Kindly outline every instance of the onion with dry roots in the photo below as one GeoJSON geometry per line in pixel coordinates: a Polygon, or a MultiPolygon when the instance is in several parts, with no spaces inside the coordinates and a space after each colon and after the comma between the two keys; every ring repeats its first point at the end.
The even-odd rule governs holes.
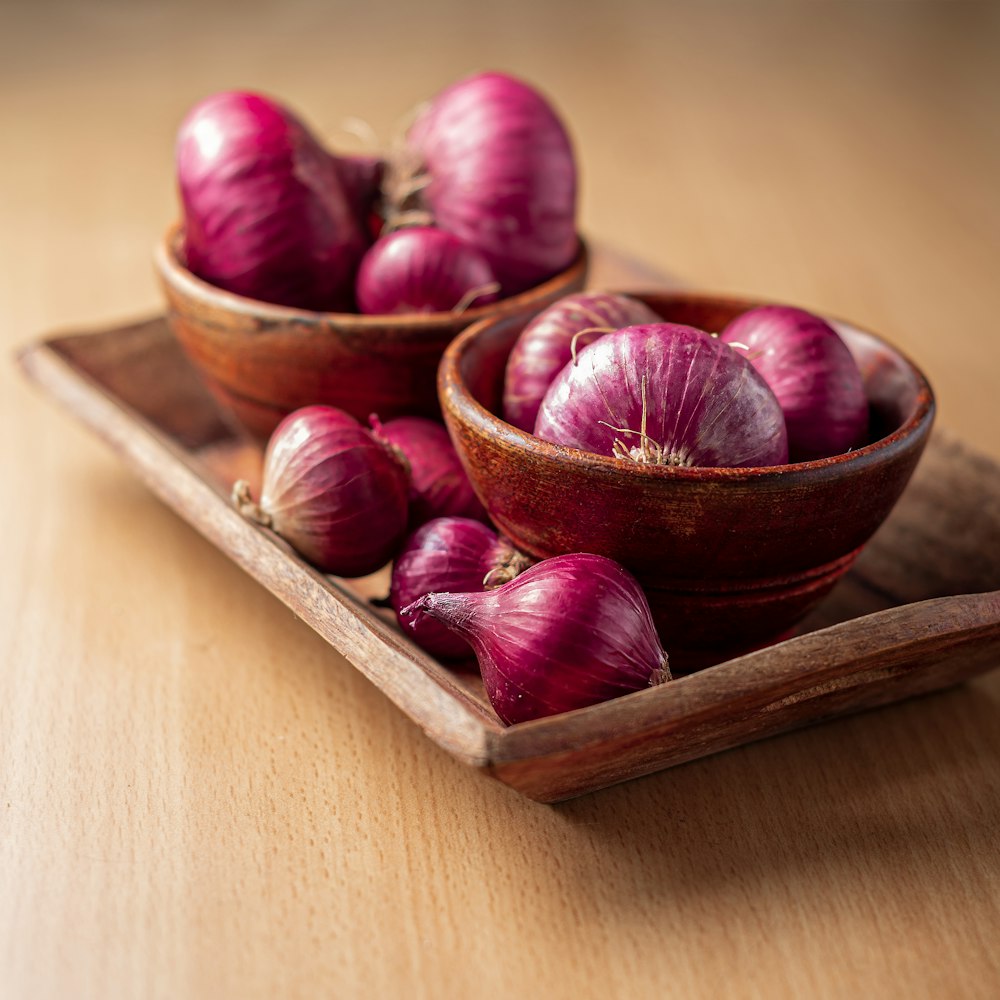
{"type": "Polygon", "coordinates": [[[235,483],[232,497],[243,514],[272,529],[308,561],[323,571],[346,577],[364,576],[379,569],[394,555],[405,534],[408,512],[409,476],[404,462],[392,449],[360,425],[353,417],[333,407],[317,405],[299,409],[285,418],[271,436],[264,457],[263,484],[259,504],[253,501],[246,481],[235,483]]]}
{"type": "Polygon", "coordinates": [[[549,442],[642,464],[688,467],[748,467],[785,464],[788,458],[787,434],[782,410],[768,384],[744,357],[703,331],[674,323],[631,326],[602,337],[587,347],[555,378],[541,404],[534,433],[549,442]]]}

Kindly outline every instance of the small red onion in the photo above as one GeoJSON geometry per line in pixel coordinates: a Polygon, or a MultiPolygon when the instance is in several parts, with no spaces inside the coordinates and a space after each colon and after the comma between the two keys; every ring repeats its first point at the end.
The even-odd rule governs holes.
{"type": "Polygon", "coordinates": [[[246,481],[235,483],[232,497],[242,513],[271,528],[308,561],[325,572],[347,577],[364,576],[380,568],[393,556],[405,533],[407,520],[408,476],[403,464],[388,446],[378,440],[349,415],[332,407],[317,405],[296,410],[282,421],[271,436],[264,457],[263,484],[259,506],[252,501],[246,481]]]}
{"type": "Polygon", "coordinates": [[[509,357],[506,368],[503,401],[503,414],[506,421],[529,433],[533,431],[540,403],[552,381],[576,353],[605,333],[636,324],[660,322],[660,317],[643,303],[628,296],[601,292],[584,292],[564,297],[540,313],[522,331],[509,357]]]}
{"type": "Polygon", "coordinates": [[[342,172],[361,188],[360,172],[339,164],[288,109],[263,95],[241,92],[222,92],[208,97],[190,110],[179,130],[176,151],[178,184],[183,210],[185,263],[191,271],[220,288],[274,304],[317,310],[345,309],[352,307],[355,272],[368,241],[344,187],[342,172]]]}
{"type": "Polygon", "coordinates": [[[394,562],[390,591],[390,602],[404,631],[423,649],[444,659],[457,659],[469,656],[472,652],[466,640],[430,616],[402,617],[402,610],[425,595],[436,591],[459,592],[476,592],[508,582],[530,564],[528,558],[515,550],[512,545],[481,522],[462,517],[441,517],[428,522],[411,535],[394,562]]]}
{"type": "Polygon", "coordinates": [[[541,404],[534,434],[553,443],[648,464],[675,466],[737,467],[778,465],[787,462],[787,438],[782,410],[767,383],[746,359],[703,331],[674,323],[632,326],[604,336],[586,348],[554,380],[541,404]]]}
{"type": "Polygon", "coordinates": [[[472,644],[481,668],[487,696],[501,720],[511,724],[580,708],[664,682],[670,678],[666,656],[657,636],[645,595],[633,577],[615,561],[593,554],[573,554],[554,557],[536,564],[499,589],[480,593],[430,593],[402,610],[403,619],[418,619],[425,614],[443,623],[472,644]]]}
{"type": "Polygon", "coordinates": [[[482,251],[489,260],[506,296],[533,286],[566,268],[577,254],[575,159],[567,131],[546,98],[528,84],[502,73],[490,72],[463,79],[437,95],[411,128],[406,139],[409,163],[397,162],[388,186],[390,199],[405,207],[408,197],[429,214],[435,225],[482,251]]]}
{"type": "Polygon", "coordinates": [[[781,306],[764,306],[747,311],[729,323],[720,335],[720,339],[748,358],[773,390],[784,412],[788,433],[790,457],[794,461],[805,461],[840,454],[864,443],[868,426],[868,404],[861,374],[847,346],[833,328],[817,316],[797,308],[781,306]]]}
{"type": "Polygon", "coordinates": [[[371,415],[370,420],[374,435],[400,451],[410,467],[410,496],[409,523],[411,530],[433,518],[447,516],[465,517],[487,520],[486,512],[473,490],[445,428],[430,419],[418,417],[400,417],[382,424],[376,415],[371,415]]]}
{"type": "Polygon", "coordinates": [[[449,233],[429,227],[412,227],[398,230],[380,238],[363,257],[357,277],[356,294],[359,311],[369,314],[418,313],[461,311],[473,305],[483,305],[496,300],[499,287],[491,268],[483,254],[449,233]]]}

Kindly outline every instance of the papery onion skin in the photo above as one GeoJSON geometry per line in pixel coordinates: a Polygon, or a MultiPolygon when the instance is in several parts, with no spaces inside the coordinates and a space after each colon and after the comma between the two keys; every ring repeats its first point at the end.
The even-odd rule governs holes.
{"type": "Polygon", "coordinates": [[[577,173],[572,145],[566,129],[547,99],[527,83],[500,72],[487,72],[461,80],[436,95],[408,132],[406,144],[430,179],[419,198],[438,226],[485,253],[506,295],[525,290],[567,268],[577,254],[576,211],[577,173]]]}
{"type": "Polygon", "coordinates": [[[357,277],[356,296],[359,311],[368,314],[423,313],[446,312],[462,307],[485,305],[497,299],[499,286],[491,267],[483,254],[451,234],[431,227],[411,227],[398,230],[380,238],[363,256],[357,277]]]}
{"type": "Polygon", "coordinates": [[[192,272],[220,288],[269,303],[311,310],[345,310],[353,308],[355,273],[368,241],[348,196],[338,164],[291,111],[261,94],[230,91],[211,95],[191,109],[179,129],[176,148],[178,187],[183,210],[185,263],[192,272]]]}
{"type": "Polygon", "coordinates": [[[655,630],[646,597],[633,577],[617,563],[603,556],[579,553],[553,557],[536,564],[499,589],[480,593],[431,593],[401,611],[404,619],[428,615],[448,625],[472,645],[480,665],[486,692],[497,715],[508,725],[596,704],[621,695],[662,683],[670,678],[666,655],[655,630]]]}
{"type": "Polygon", "coordinates": [[[270,526],[308,561],[323,571],[345,577],[364,576],[380,568],[394,555],[406,532],[408,501],[408,474],[396,455],[349,415],[333,407],[317,405],[295,410],[276,427],[265,452],[263,482],[259,507],[270,526]]]}
{"type": "Polygon", "coordinates": [[[864,443],[868,431],[869,410],[862,376],[847,346],[833,328],[820,318],[802,309],[783,306],[764,306],[747,311],[729,323],[720,335],[720,339],[748,358],[769,384],[784,411],[788,432],[791,461],[808,461],[843,453],[864,443]]]}
{"type": "Polygon", "coordinates": [[[487,521],[487,514],[475,493],[444,427],[426,417],[399,417],[383,423],[373,414],[370,419],[374,435],[400,451],[410,466],[410,492],[409,525],[411,530],[433,518],[449,516],[466,517],[487,521]]]}
{"type": "Polygon", "coordinates": [[[503,399],[503,416],[507,422],[530,433],[534,428],[539,406],[550,384],[573,356],[604,333],[637,324],[660,322],[660,317],[644,303],[625,295],[602,292],[581,292],[560,299],[529,322],[518,338],[509,356],[506,368],[503,399]]]}
{"type": "Polygon", "coordinates": [[[452,660],[470,657],[472,652],[469,642],[430,616],[402,617],[403,609],[431,592],[444,591],[461,593],[482,591],[496,578],[510,579],[529,564],[527,558],[515,551],[509,542],[481,522],[463,517],[441,517],[427,522],[409,537],[394,562],[390,590],[390,601],[402,628],[421,648],[443,659],[452,660]]]}
{"type": "Polygon", "coordinates": [[[541,405],[534,433],[546,441],[602,455],[615,455],[622,445],[633,461],[684,467],[754,467],[779,465],[788,462],[787,434],[782,410],[769,386],[749,362],[727,345],[696,328],[663,323],[628,327],[598,339],[578,355],[576,364],[567,365],[552,383],[541,405]],[[644,404],[646,439],[642,438],[644,404]]]}

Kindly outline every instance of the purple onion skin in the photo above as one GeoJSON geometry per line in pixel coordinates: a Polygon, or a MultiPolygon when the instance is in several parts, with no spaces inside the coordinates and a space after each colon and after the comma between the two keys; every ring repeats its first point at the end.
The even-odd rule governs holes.
{"type": "Polygon", "coordinates": [[[752,467],[781,465],[788,460],[787,434],[781,407],[763,378],[744,357],[701,330],[676,324],[663,323],[628,327],[598,339],[578,354],[577,363],[567,365],[552,383],[540,407],[534,434],[546,441],[602,455],[614,455],[652,464],[693,467],[752,467]],[[642,438],[644,380],[645,384],[647,440],[642,438]]]}
{"type": "Polygon", "coordinates": [[[865,442],[868,428],[868,404],[861,374],[847,346],[833,328],[817,316],[795,307],[765,306],[748,311],[730,322],[720,335],[720,339],[748,358],[774,392],[785,414],[791,461],[807,461],[843,453],[865,442]]]}
{"type": "Polygon", "coordinates": [[[297,410],[284,419],[274,432],[266,448],[260,509],[270,520],[271,527],[308,561],[323,571],[345,577],[364,576],[382,567],[393,555],[404,537],[407,522],[408,478],[405,468],[392,451],[349,415],[333,407],[314,405],[297,410]]]}
{"type": "Polygon", "coordinates": [[[487,514],[475,493],[444,427],[427,418],[415,417],[400,417],[382,424],[374,414],[370,419],[375,436],[399,449],[410,466],[410,489],[409,526],[411,530],[434,518],[450,516],[487,520],[487,514]]]}
{"type": "Polygon", "coordinates": [[[459,306],[484,305],[497,299],[497,282],[490,265],[483,254],[451,234],[431,227],[414,227],[398,230],[380,238],[367,252],[361,261],[356,284],[356,299],[360,311],[367,314],[424,313],[453,311],[459,306]]]}
{"type": "Polygon", "coordinates": [[[362,232],[368,232],[371,216],[377,213],[385,167],[384,161],[379,157],[363,155],[337,155],[333,159],[346,197],[353,210],[362,232]]]}
{"type": "Polygon", "coordinates": [[[430,593],[402,610],[403,619],[435,618],[471,643],[479,662],[487,694],[497,715],[508,725],[592,705],[669,680],[666,655],[657,636],[645,595],[633,577],[616,562],[596,554],[569,554],[540,561],[500,588],[482,593],[430,593]]]}
{"type": "Polygon", "coordinates": [[[274,304],[313,310],[345,310],[353,307],[354,278],[368,241],[360,222],[360,212],[351,205],[337,162],[290,111],[268,97],[246,92],[221,92],[207,98],[190,110],[179,130],[176,149],[178,186],[183,210],[185,263],[194,274],[225,290],[274,304]]]}
{"type": "Polygon", "coordinates": [[[394,562],[390,591],[390,600],[402,628],[421,648],[442,659],[453,660],[469,657],[473,651],[466,640],[430,616],[402,617],[403,609],[431,592],[442,591],[462,593],[484,591],[484,581],[491,572],[509,563],[513,554],[513,548],[483,523],[463,517],[441,517],[428,522],[411,535],[394,562]]]}
{"type": "Polygon", "coordinates": [[[573,359],[573,339],[583,330],[594,331],[583,334],[576,339],[575,351],[580,351],[606,332],[637,324],[660,322],[660,317],[643,303],[628,296],[601,292],[583,292],[564,297],[535,317],[521,333],[509,357],[506,368],[503,401],[503,416],[506,421],[529,433],[533,431],[541,401],[554,378],[573,359]]]}
{"type": "Polygon", "coordinates": [[[464,78],[438,94],[408,132],[407,144],[431,179],[421,195],[437,226],[484,252],[507,296],[531,287],[567,268],[577,254],[576,211],[577,174],[573,149],[565,127],[547,99],[528,84],[496,71],[464,78]]]}

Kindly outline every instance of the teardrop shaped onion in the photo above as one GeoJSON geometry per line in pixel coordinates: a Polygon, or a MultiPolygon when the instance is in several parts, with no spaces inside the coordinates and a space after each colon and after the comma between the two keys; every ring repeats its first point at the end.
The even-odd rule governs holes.
{"type": "Polygon", "coordinates": [[[401,611],[404,619],[428,616],[442,622],[471,644],[479,662],[487,695],[500,720],[511,724],[584,707],[659,684],[670,678],[666,655],[655,630],[647,600],[635,579],[621,565],[603,556],[578,553],[542,560],[497,590],[475,593],[431,593],[401,611]]]}
{"type": "Polygon", "coordinates": [[[503,399],[503,413],[505,421],[530,433],[534,428],[539,406],[551,382],[576,353],[605,333],[636,324],[658,322],[661,318],[642,302],[625,295],[602,292],[583,292],[564,297],[545,309],[524,328],[509,356],[506,368],[503,399]]]}
{"type": "Polygon", "coordinates": [[[664,323],[629,327],[598,339],[579,354],[576,364],[568,364],[552,383],[540,407],[534,434],[545,440],[602,455],[614,456],[645,464],[694,467],[752,467],[784,464],[788,459],[787,436],[781,406],[760,374],[738,353],[701,330],[676,324],[664,323]]]}
{"type": "MultiPolygon", "coordinates": [[[[353,308],[355,273],[368,241],[344,184],[346,172],[290,110],[270,98],[254,93],[229,91],[211,95],[192,108],[181,125],[176,144],[177,179],[183,212],[185,263],[192,272],[222,289],[270,303],[311,310],[340,310],[353,308]]],[[[351,180],[361,186],[360,176],[351,180]]]]}
{"type": "Polygon", "coordinates": [[[575,222],[576,200],[576,164],[567,129],[546,98],[527,83],[503,73],[489,71],[460,80],[434,96],[407,134],[406,146],[427,182],[418,195],[421,206],[429,212],[435,225],[483,252],[502,286],[504,296],[529,288],[561,271],[573,261],[579,245],[575,222]]]}
{"type": "Polygon", "coordinates": [[[387,445],[379,441],[350,415],[330,406],[314,405],[297,410],[285,418],[274,432],[265,451],[262,492],[258,507],[248,501],[246,484],[237,483],[233,496],[244,513],[272,528],[308,561],[323,571],[347,577],[364,576],[380,568],[393,556],[404,535],[407,522],[408,476],[402,463],[387,445]]]}
{"type": "Polygon", "coordinates": [[[729,323],[719,337],[749,359],[773,390],[785,414],[791,461],[806,461],[843,453],[864,443],[868,426],[868,404],[861,374],[846,344],[831,326],[818,317],[802,309],[782,306],[764,306],[747,311],[729,323]]]}

